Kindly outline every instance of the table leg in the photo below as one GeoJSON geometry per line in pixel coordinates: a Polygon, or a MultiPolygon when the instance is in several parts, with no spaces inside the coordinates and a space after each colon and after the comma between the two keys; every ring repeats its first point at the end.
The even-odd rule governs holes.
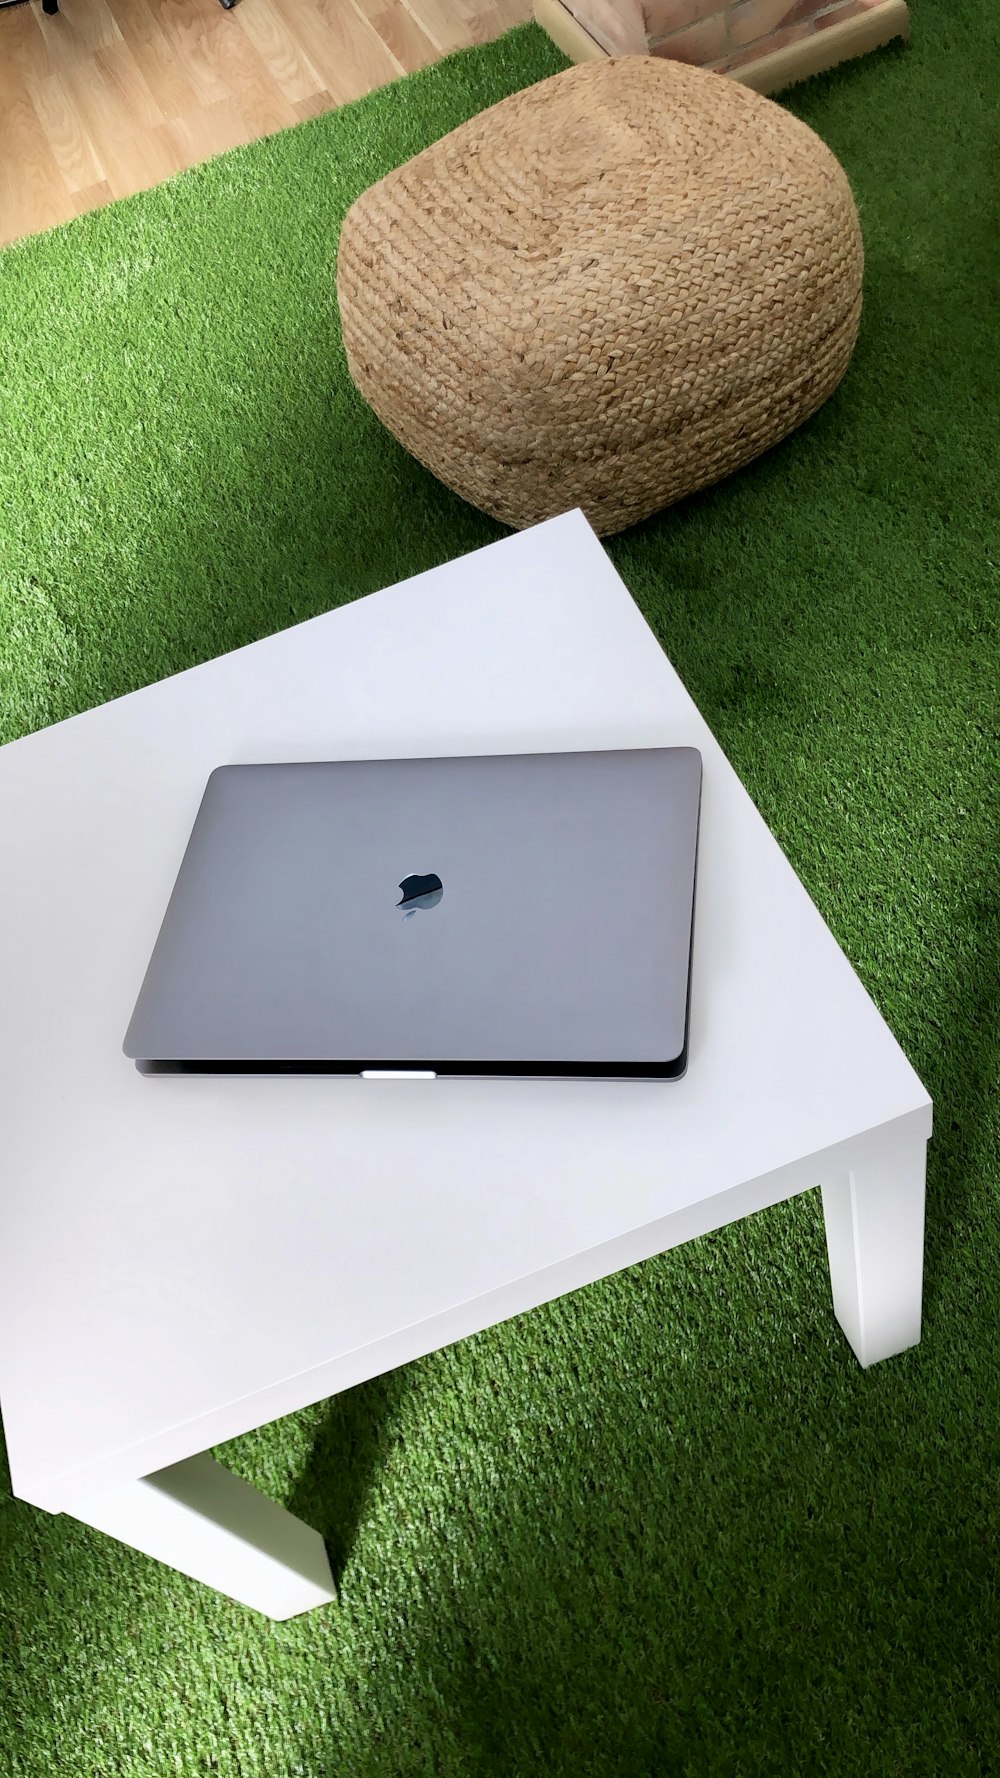
{"type": "Polygon", "coordinates": [[[278,1621],[293,1617],[336,1598],[326,1550],[321,1535],[203,1453],[96,1495],[84,1495],[64,1509],[80,1520],[214,1588],[278,1621]]]}
{"type": "Polygon", "coordinates": [[[859,1144],[857,1161],[846,1174],[821,1185],[835,1315],[861,1365],[865,1368],[919,1343],[921,1326],[926,1154],[926,1139],[907,1130],[893,1134],[891,1126],[859,1144]]]}

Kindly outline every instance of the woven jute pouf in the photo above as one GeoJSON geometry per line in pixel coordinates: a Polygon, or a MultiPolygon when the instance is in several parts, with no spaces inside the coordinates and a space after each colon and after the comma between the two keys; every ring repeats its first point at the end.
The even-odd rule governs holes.
{"type": "Polygon", "coordinates": [[[582,64],[516,94],[472,119],[370,188],[352,206],[342,227],[337,292],[349,369],[358,388],[396,439],[454,491],[503,522],[519,528],[580,505],[598,534],[611,534],[733,471],[773,445],[817,410],[844,376],[859,326],[863,254],[856,208],[844,171],[819,137],[780,106],[719,74],[638,55],[582,64]]]}

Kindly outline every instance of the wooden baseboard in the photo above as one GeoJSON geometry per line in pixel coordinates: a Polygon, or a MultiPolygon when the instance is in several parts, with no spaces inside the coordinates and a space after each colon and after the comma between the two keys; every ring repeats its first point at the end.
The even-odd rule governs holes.
{"type": "MultiPolygon", "coordinates": [[[[774,93],[850,59],[854,59],[899,37],[908,38],[910,31],[910,15],[907,0],[882,0],[882,4],[865,14],[848,19],[729,72],[728,77],[766,94],[774,93]]],[[[571,61],[579,63],[607,56],[607,52],[578,22],[559,0],[533,0],[533,17],[571,61]]]]}
{"type": "Polygon", "coordinates": [[[729,77],[764,94],[771,94],[880,47],[897,37],[909,38],[910,16],[907,0],[882,0],[882,4],[867,13],[843,21],[731,71],[729,77]]]}
{"type": "Polygon", "coordinates": [[[575,64],[606,57],[608,52],[594,40],[559,0],[532,0],[533,18],[547,33],[559,49],[575,64]]]}

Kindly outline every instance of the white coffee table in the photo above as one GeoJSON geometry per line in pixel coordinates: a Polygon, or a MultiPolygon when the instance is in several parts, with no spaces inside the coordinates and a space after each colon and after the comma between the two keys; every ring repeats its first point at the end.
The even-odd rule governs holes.
{"type": "Polygon", "coordinates": [[[321,1537],[204,1454],[212,1446],[642,1259],[821,1184],[836,1316],[863,1367],[919,1341],[928,1096],[763,822],[581,514],[573,513],[0,749],[0,976],[4,989],[0,1031],[0,1392],[15,1494],[47,1511],[68,1513],[279,1619],[333,1597],[321,1537]],[[209,771],[224,762],[663,745],[700,747],[704,779],[688,1075],[679,1082],[391,1081],[327,1078],[142,1078],[121,1053],[121,1041],[209,771]]]}

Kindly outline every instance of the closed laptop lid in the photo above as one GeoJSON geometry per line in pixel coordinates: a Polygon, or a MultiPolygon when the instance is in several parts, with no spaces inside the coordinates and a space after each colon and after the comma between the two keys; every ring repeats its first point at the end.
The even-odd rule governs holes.
{"type": "Polygon", "coordinates": [[[696,749],[674,748],[423,759],[223,766],[210,776],[123,1046],[126,1054],[148,1064],[233,1067],[425,1068],[471,1072],[681,1072],[684,1060],[701,766],[696,749]]]}

